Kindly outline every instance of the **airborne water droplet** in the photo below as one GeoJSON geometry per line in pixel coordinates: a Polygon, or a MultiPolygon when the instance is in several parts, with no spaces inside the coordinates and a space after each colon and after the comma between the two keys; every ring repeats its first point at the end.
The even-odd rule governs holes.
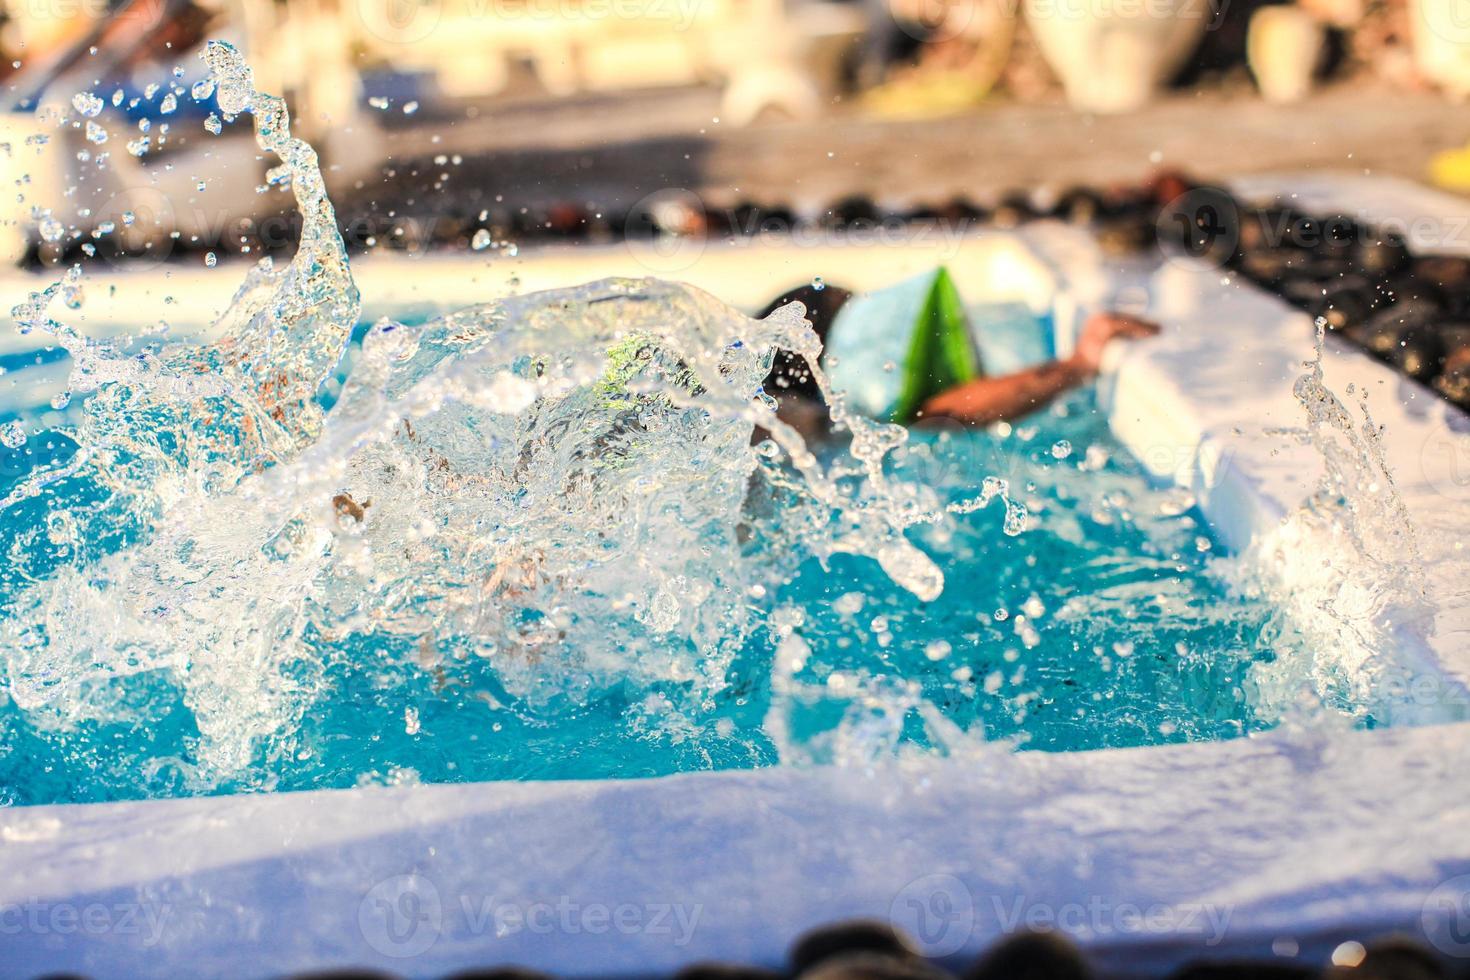
{"type": "Polygon", "coordinates": [[[0,444],[11,449],[18,449],[26,443],[27,437],[24,429],[19,421],[12,421],[0,426],[0,444]]]}
{"type": "Polygon", "coordinates": [[[104,106],[103,100],[91,92],[79,92],[72,97],[72,104],[81,115],[88,118],[95,117],[100,113],[104,106]]]}

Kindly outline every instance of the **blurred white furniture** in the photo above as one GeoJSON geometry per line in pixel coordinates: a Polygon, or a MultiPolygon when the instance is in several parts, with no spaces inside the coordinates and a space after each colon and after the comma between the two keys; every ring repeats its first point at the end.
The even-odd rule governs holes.
{"type": "Polygon", "coordinates": [[[1106,0],[1025,0],[1025,16],[1041,51],[1063,83],[1069,103],[1079,110],[1102,113],[1126,112],[1140,107],[1178,70],[1197,45],[1214,15],[1213,5],[1195,0],[1153,0],[1147,3],[1119,3],[1106,0]]]}
{"type": "Polygon", "coordinates": [[[1252,16],[1248,28],[1247,53],[1249,65],[1262,95],[1269,101],[1282,104],[1298,101],[1308,95],[1325,46],[1325,28],[1310,13],[1295,5],[1273,5],[1260,8],[1252,16]]]}
{"type": "Polygon", "coordinates": [[[1409,0],[1411,32],[1416,67],[1421,76],[1438,85],[1454,97],[1463,99],[1470,95],[1470,0],[1409,0]]]}
{"type": "Polygon", "coordinates": [[[553,95],[704,83],[725,85],[724,122],[740,124],[771,110],[797,119],[813,115],[835,80],[840,53],[859,39],[867,22],[861,10],[849,5],[811,3],[790,8],[781,0],[468,0],[415,6],[405,14],[397,5],[363,1],[354,5],[360,17],[345,19],[356,31],[351,41],[369,55],[400,69],[430,72],[443,93],[452,97],[479,97],[504,91],[514,62],[528,63],[541,85],[553,95]]]}

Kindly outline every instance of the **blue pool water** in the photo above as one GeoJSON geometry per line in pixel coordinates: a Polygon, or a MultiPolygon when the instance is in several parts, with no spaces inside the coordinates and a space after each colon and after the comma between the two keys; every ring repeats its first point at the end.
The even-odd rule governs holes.
{"type": "Polygon", "coordinates": [[[1187,495],[1155,488],[1110,436],[1087,391],[1011,428],[911,435],[849,413],[818,367],[819,339],[793,307],[754,321],[697,289],[653,280],[614,279],[487,302],[423,322],[361,324],[359,294],[312,149],[291,135],[283,101],[255,89],[251,69],[227,43],[205,50],[222,112],[253,117],[260,149],[279,158],[303,220],[299,250],[289,265],[253,267],[206,345],[108,341],[80,330],[82,267],[14,307],[15,328],[43,353],[7,359],[10,405],[37,405],[28,378],[57,377],[71,359],[61,430],[0,421],[0,803],[20,804],[334,787],[386,782],[629,777],[776,764],[862,764],[899,755],[1087,749],[1233,737],[1270,724],[1252,710],[1251,675],[1291,643],[1268,603],[1228,590],[1213,566],[1215,547],[1187,495]],[[828,400],[839,439],[810,447],[779,421],[761,387],[777,349],[799,353],[828,400]],[[754,425],[772,436],[752,450],[754,425]]]}
{"type": "MultiPolygon", "coordinates": [[[[678,684],[615,685],[588,695],[529,699],[507,688],[491,659],[449,657],[427,668],[409,641],[365,637],[327,646],[314,702],[297,727],[262,740],[247,771],[204,788],[192,779],[199,731],[170,669],[144,671],[106,681],[105,716],[58,721],[46,712],[26,712],[0,694],[0,801],[14,804],[348,786],[374,782],[636,777],[690,770],[754,767],[789,761],[839,762],[937,747],[924,711],[935,711],[972,740],[1005,741],[1023,749],[1074,750],[1230,738],[1265,726],[1250,709],[1248,670],[1283,642],[1269,607],[1233,593],[1210,571],[1217,549],[1188,496],[1152,486],[1136,462],[1113,440],[1087,391],[1012,427],[987,431],[915,432],[892,469],[958,502],[972,495],[986,477],[1003,477],[1030,515],[1025,532],[1007,536],[999,500],[946,526],[915,528],[910,536],[938,561],[949,581],[939,599],[925,603],[887,579],[871,560],[841,554],[823,564],[785,555],[779,518],[745,544],[759,575],[746,600],[769,624],[747,638],[721,689],[692,706],[678,684]],[[779,694],[773,694],[772,669],[783,628],[795,628],[809,652],[779,694]]],[[[32,468],[75,449],[60,433],[38,433],[19,449],[0,448],[0,496],[32,468]]],[[[44,498],[0,524],[0,548],[13,552],[46,523],[44,498]]],[[[756,516],[782,507],[770,491],[755,490],[745,507],[756,516]]],[[[0,580],[2,601],[21,584],[13,564],[0,580]]]]}

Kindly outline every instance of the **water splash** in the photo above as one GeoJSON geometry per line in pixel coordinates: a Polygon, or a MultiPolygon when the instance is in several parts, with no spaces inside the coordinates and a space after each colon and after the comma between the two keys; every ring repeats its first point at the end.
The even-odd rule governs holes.
{"type": "Polygon", "coordinates": [[[1420,644],[1432,633],[1436,605],[1430,600],[1415,529],[1399,494],[1383,446],[1383,433],[1370,412],[1366,394],[1348,386],[1347,395],[1357,395],[1356,413],[1326,385],[1323,364],[1325,321],[1317,320],[1315,350],[1292,389],[1305,414],[1305,427],[1270,430],[1274,434],[1311,446],[1322,460],[1322,475],[1314,488],[1276,529],[1230,565],[1246,588],[1266,588],[1282,616],[1305,640],[1273,663],[1256,665],[1253,678],[1255,699],[1261,712],[1287,718],[1301,715],[1303,697],[1360,718],[1379,712],[1380,723],[1393,715],[1392,692],[1380,681],[1407,665],[1390,663],[1383,652],[1420,644]]]}
{"type": "Polygon", "coordinates": [[[198,729],[190,763],[177,763],[196,792],[230,781],[268,787],[259,759],[290,757],[295,732],[336,662],[361,655],[412,662],[439,678],[455,662],[490,661],[506,691],[534,705],[624,686],[673,685],[694,705],[726,684],[729,663],[754,626],[740,532],[747,485],[759,473],[793,487],[793,538],[808,554],[872,556],[894,581],[925,600],[941,594],[944,575],[904,532],[934,519],[931,493],[886,475],[885,460],[907,433],[853,416],[816,367],[820,344],[796,303],[754,322],[692,288],[651,281],[614,280],[472,307],[424,324],[375,323],[334,405],[322,393],[348,350],[360,303],[313,149],[292,135],[285,102],[255,89],[250,69],[230,45],[213,41],[204,52],[224,115],[251,114],[258,144],[281,160],[271,179],[289,182],[305,221],[299,251],[284,269],[264,261],[251,271],[218,325],[222,339],[204,347],[164,344],[133,351],[84,338],[50,311],[80,287],[80,268],[13,309],[20,332],[45,336],[72,356],[71,392],[85,394],[70,455],[31,474],[0,502],[6,524],[29,529],[12,542],[4,586],[7,691],[36,725],[62,727],[111,716],[130,677],[168,677],[198,729]],[[842,460],[823,466],[759,388],[777,347],[805,355],[851,448],[842,460]],[[756,424],[772,434],[758,450],[748,444],[756,424]]]}

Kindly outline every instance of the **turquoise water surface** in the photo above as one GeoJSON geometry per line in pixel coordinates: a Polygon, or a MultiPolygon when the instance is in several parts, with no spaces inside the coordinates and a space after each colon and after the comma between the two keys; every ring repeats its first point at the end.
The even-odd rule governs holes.
{"type": "MultiPolygon", "coordinates": [[[[1152,486],[1135,460],[1113,439],[1087,391],[1014,426],[985,431],[917,432],[892,467],[955,502],[972,496],[986,476],[1008,479],[1012,498],[1030,511],[1027,529],[1016,537],[1002,533],[1002,503],[909,534],[944,568],[948,586],[935,602],[923,602],[891,583],[871,560],[850,556],[796,561],[781,552],[780,499],[758,490],[746,509],[771,512],[766,534],[747,538],[747,557],[761,570],[747,600],[765,623],[748,636],[721,689],[692,707],[675,685],[617,685],[532,700],[511,693],[489,658],[448,659],[426,667],[410,642],[365,634],[324,646],[324,661],[309,666],[316,697],[296,728],[264,738],[244,774],[202,786],[196,775],[197,728],[171,668],[107,679],[91,717],[59,718],[49,711],[24,711],[0,692],[0,803],[21,804],[348,786],[379,782],[642,777],[692,770],[758,767],[788,761],[844,761],[930,749],[937,743],[924,712],[937,713],[972,740],[1003,740],[1020,748],[1059,751],[1231,738],[1265,726],[1251,711],[1246,674],[1281,642],[1269,607],[1228,590],[1210,571],[1218,549],[1188,496],[1152,486]],[[773,693],[772,664],[783,627],[800,633],[810,651],[779,693],[773,693]]],[[[62,433],[41,431],[19,448],[0,447],[0,496],[41,463],[66,457],[76,446],[62,433]]],[[[47,528],[47,496],[6,511],[0,546],[10,553],[47,528]]],[[[24,583],[12,565],[0,574],[0,603],[24,583]]]]}

